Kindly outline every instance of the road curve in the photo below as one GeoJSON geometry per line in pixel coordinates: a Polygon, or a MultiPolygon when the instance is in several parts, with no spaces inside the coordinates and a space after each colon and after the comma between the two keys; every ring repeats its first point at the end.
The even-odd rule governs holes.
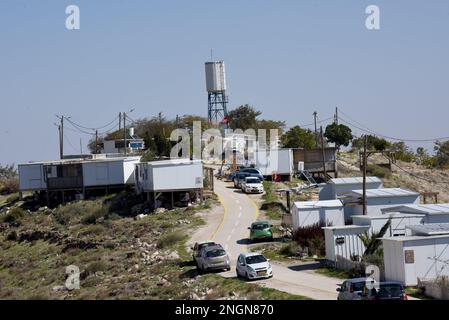
{"type": "MultiPolygon", "coordinates": [[[[219,180],[215,180],[215,192],[218,196],[223,208],[223,213],[222,218],[218,225],[213,232],[212,239],[218,243],[222,244],[227,251],[231,259],[233,268],[228,272],[221,274],[226,277],[235,277],[235,265],[237,257],[240,253],[248,251],[248,242],[249,232],[248,228],[253,221],[257,220],[259,213],[258,209],[251,197],[234,188],[232,183],[227,183],[219,180]]],[[[315,273],[302,265],[294,266],[287,266],[272,262],[274,275],[272,279],[254,281],[256,283],[293,294],[302,295],[313,299],[322,300],[335,300],[337,296],[336,288],[337,284],[341,283],[341,279],[327,277],[315,273]]]]}

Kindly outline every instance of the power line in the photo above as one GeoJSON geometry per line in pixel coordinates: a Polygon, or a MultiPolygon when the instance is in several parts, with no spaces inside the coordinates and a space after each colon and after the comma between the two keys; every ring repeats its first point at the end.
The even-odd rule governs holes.
{"type": "Polygon", "coordinates": [[[98,127],[87,127],[73,121],[74,120],[69,120],[69,122],[78,127],[83,129],[90,130],[98,130],[103,129],[113,124],[118,118],[118,116],[116,116],[113,120],[102,126],[98,127]]]}
{"type": "Polygon", "coordinates": [[[64,135],[63,135],[65,139],[71,147],[75,152],[79,152],[78,151],[73,145],[70,140],[64,132],[64,135]]]}
{"type": "Polygon", "coordinates": [[[366,133],[374,134],[375,135],[388,139],[397,141],[412,142],[431,142],[445,140],[449,140],[449,137],[442,137],[427,139],[408,139],[393,137],[381,134],[371,129],[357,121],[352,118],[344,112],[339,109],[339,112],[343,114],[350,119],[352,120],[350,121],[349,121],[345,119],[340,116],[338,116],[338,118],[347,124],[356,128],[366,133]]]}
{"type": "MultiPolygon", "coordinates": [[[[449,182],[439,181],[435,181],[421,177],[401,167],[395,163],[392,164],[397,167],[397,168],[413,177],[430,183],[439,184],[449,184],[449,182]]],[[[383,155],[386,159],[390,159],[384,155],[383,155]]]]}

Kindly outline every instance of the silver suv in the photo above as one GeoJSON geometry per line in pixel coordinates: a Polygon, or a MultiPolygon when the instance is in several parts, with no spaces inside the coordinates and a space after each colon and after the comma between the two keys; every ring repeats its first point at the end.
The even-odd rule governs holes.
{"type": "Polygon", "coordinates": [[[226,252],[221,245],[212,246],[204,247],[196,258],[197,267],[200,272],[205,272],[215,270],[225,270],[229,271],[231,269],[229,257],[226,252]]]}
{"type": "Polygon", "coordinates": [[[363,294],[366,287],[370,288],[377,282],[372,278],[366,277],[368,278],[355,278],[346,280],[341,284],[339,288],[337,288],[338,294],[338,300],[361,300],[363,294]]]}

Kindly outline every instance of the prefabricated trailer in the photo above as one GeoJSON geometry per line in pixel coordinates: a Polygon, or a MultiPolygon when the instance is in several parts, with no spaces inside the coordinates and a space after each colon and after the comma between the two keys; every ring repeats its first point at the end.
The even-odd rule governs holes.
{"type": "Polygon", "coordinates": [[[292,223],[294,230],[300,227],[306,227],[321,223],[325,225],[340,226],[344,225],[345,221],[344,218],[343,205],[340,200],[328,200],[324,201],[306,201],[294,202],[291,209],[292,223]]]}

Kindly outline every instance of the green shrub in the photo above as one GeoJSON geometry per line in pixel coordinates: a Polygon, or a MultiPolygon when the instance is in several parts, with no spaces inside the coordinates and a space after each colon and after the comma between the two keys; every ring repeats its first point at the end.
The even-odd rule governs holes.
{"type": "Polygon", "coordinates": [[[287,244],[285,244],[279,249],[279,253],[285,256],[296,256],[300,250],[300,247],[298,243],[294,241],[287,244]]]}
{"type": "Polygon", "coordinates": [[[81,223],[84,224],[95,224],[99,218],[103,218],[108,215],[108,208],[106,207],[101,207],[96,209],[91,213],[89,213],[81,218],[81,223]]]}
{"type": "Polygon", "coordinates": [[[15,208],[10,209],[9,213],[5,215],[1,218],[2,222],[9,223],[20,223],[20,221],[24,216],[25,218],[26,212],[22,209],[17,207],[15,208]]]}
{"type": "Polygon", "coordinates": [[[82,216],[86,211],[85,203],[83,202],[73,202],[75,203],[71,203],[58,207],[54,212],[54,218],[59,224],[64,225],[68,225],[73,218],[82,216]]]}
{"type": "MultiPolygon", "coordinates": [[[[327,226],[323,223],[317,223],[312,225],[304,227],[300,227],[293,232],[293,238],[301,247],[305,248],[309,248],[310,253],[315,254],[321,256],[325,255],[325,249],[324,230],[321,228],[327,226]]],[[[330,226],[330,224],[327,225],[330,226]]]]}
{"type": "Polygon", "coordinates": [[[157,242],[157,247],[160,249],[172,246],[181,241],[185,238],[185,235],[179,232],[171,232],[161,236],[157,242]]]}
{"type": "Polygon", "coordinates": [[[367,165],[367,174],[381,178],[390,178],[391,176],[391,172],[386,168],[384,168],[380,166],[372,164],[368,164],[370,165],[367,165]]]}

